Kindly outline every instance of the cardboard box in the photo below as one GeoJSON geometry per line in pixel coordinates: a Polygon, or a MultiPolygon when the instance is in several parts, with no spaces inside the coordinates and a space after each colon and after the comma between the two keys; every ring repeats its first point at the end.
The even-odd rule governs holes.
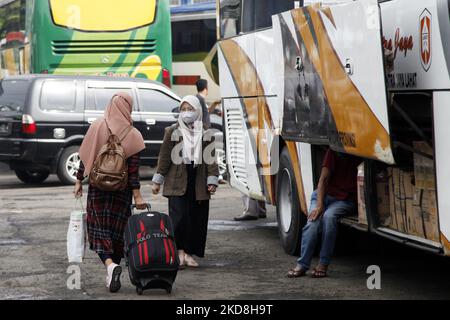
{"type": "Polygon", "coordinates": [[[368,225],[367,218],[364,188],[364,164],[360,164],[362,165],[358,166],[357,185],[358,208],[358,222],[361,224],[368,225]]]}
{"type": "MultiPolygon", "coordinates": [[[[389,195],[389,180],[387,171],[383,170],[376,175],[377,207],[377,211],[380,223],[382,226],[389,227],[391,220],[390,206],[389,195]]],[[[365,196],[364,169],[364,164],[361,164],[358,168],[357,182],[358,198],[358,222],[361,224],[368,225],[367,216],[365,196]]]]}
{"type": "MultiPolygon", "coordinates": [[[[429,190],[436,190],[436,185],[434,167],[434,163],[433,159],[430,159],[421,155],[414,153],[414,170],[416,186],[418,189],[429,190]]],[[[431,147],[427,143],[419,141],[413,142],[414,149],[418,150],[426,154],[433,155],[433,151],[431,147]]]]}
{"type": "Polygon", "coordinates": [[[412,215],[414,211],[413,206],[413,202],[415,189],[413,184],[414,178],[414,173],[396,168],[388,168],[389,178],[389,197],[391,217],[390,226],[393,229],[403,233],[410,233],[411,226],[408,220],[408,215],[412,215]]]}
{"type": "Polygon", "coordinates": [[[433,190],[416,189],[414,200],[414,217],[415,235],[416,235],[425,239],[431,240],[436,242],[440,242],[438,218],[436,196],[436,192],[433,190]]]}
{"type": "Polygon", "coordinates": [[[382,172],[377,173],[376,178],[377,200],[377,209],[380,225],[384,227],[389,227],[391,223],[390,201],[389,196],[389,179],[387,170],[383,170],[382,172]]]}

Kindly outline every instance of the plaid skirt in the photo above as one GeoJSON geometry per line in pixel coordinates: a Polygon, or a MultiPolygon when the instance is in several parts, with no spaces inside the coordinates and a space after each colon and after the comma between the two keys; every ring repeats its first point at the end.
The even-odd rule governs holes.
{"type": "Polygon", "coordinates": [[[130,188],[116,192],[106,192],[89,185],[86,210],[87,212],[87,230],[90,249],[98,253],[114,254],[123,258],[124,248],[124,234],[128,219],[131,215],[132,193],[130,188]]]}

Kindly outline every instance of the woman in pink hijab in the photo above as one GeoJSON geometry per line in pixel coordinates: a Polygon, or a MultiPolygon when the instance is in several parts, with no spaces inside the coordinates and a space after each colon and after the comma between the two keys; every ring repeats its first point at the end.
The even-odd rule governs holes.
{"type": "MultiPolygon", "coordinates": [[[[146,206],[140,192],[139,170],[140,152],[146,148],[141,134],[136,128],[132,128],[123,139],[121,143],[127,158],[128,168],[128,187],[122,191],[110,192],[100,190],[89,184],[87,199],[87,227],[90,249],[96,252],[104,264],[107,272],[106,284],[110,292],[117,292],[120,288],[120,276],[122,271],[120,264],[123,254],[124,241],[123,236],[128,219],[131,214],[131,207],[133,197],[137,208],[142,209],[146,206]]],[[[90,127],[79,150],[80,157],[82,162],[77,175],[77,180],[74,191],[75,197],[82,197],[82,186],[81,182],[91,171],[100,149],[107,141],[109,136],[108,126],[114,135],[119,135],[132,124],[131,114],[132,110],[132,97],[126,93],[120,92],[112,97],[110,104],[105,110],[104,117],[96,120],[90,127]]]]}

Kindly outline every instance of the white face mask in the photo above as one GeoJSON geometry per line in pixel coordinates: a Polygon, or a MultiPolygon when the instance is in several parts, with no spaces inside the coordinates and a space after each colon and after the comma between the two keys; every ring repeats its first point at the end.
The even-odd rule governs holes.
{"type": "Polygon", "coordinates": [[[185,122],[187,124],[191,124],[196,120],[197,116],[196,112],[194,111],[182,111],[181,113],[180,111],[180,116],[184,123],[185,122]]]}

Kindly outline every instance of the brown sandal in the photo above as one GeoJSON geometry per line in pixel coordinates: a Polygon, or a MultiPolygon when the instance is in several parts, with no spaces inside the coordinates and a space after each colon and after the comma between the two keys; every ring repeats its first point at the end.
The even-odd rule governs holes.
{"type": "Polygon", "coordinates": [[[320,269],[318,268],[314,268],[313,270],[312,277],[315,278],[323,278],[327,277],[327,270],[320,269]]]}
{"type": "Polygon", "coordinates": [[[289,278],[296,278],[301,277],[306,275],[306,270],[303,269],[303,268],[299,270],[295,270],[295,268],[293,268],[289,270],[286,276],[289,278]]]}

